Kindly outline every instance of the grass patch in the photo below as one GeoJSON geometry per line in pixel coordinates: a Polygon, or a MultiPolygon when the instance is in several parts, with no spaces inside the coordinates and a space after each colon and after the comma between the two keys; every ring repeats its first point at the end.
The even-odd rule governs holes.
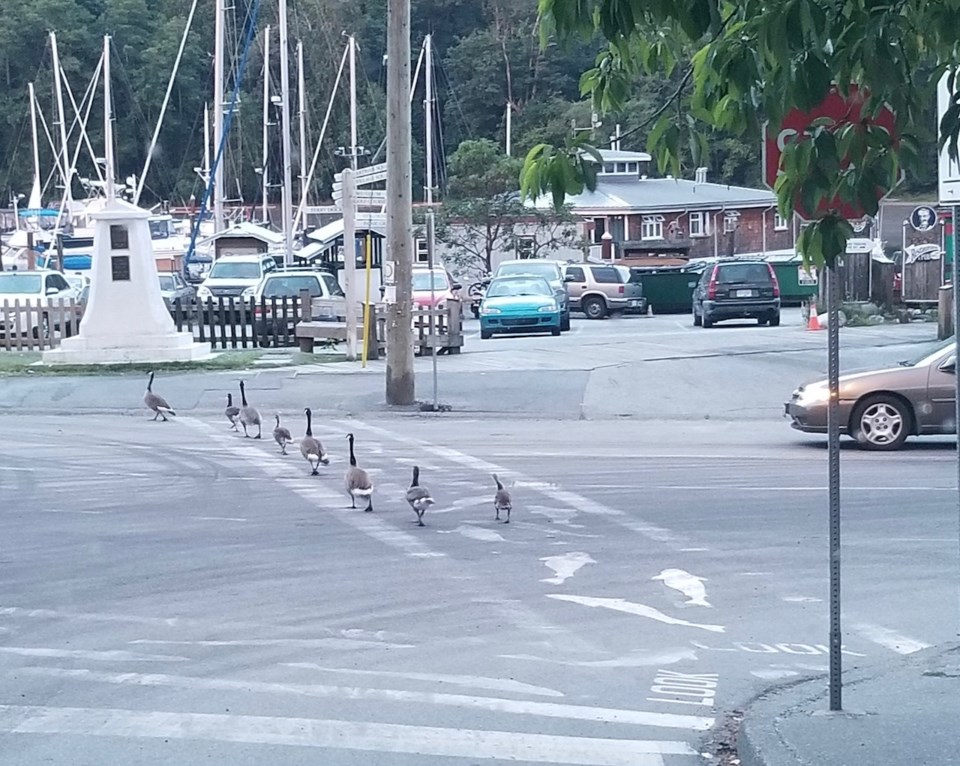
{"type": "MultiPolygon", "coordinates": [[[[145,363],[139,362],[124,364],[94,365],[40,365],[41,352],[0,352],[0,377],[79,376],[108,376],[130,374],[143,374],[151,371],[162,372],[191,372],[260,369],[271,369],[270,365],[257,365],[256,361],[270,355],[263,350],[231,350],[217,352],[216,356],[208,360],[188,362],[145,363]]],[[[291,348],[289,356],[291,365],[324,364],[345,361],[345,354],[303,354],[291,348]]]]}

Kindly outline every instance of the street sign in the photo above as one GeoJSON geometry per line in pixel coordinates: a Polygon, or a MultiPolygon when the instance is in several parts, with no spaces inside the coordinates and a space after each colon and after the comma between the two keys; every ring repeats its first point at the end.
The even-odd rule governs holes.
{"type": "Polygon", "coordinates": [[[333,214],[340,214],[342,211],[340,205],[327,205],[323,206],[304,206],[304,214],[310,215],[333,214]]]}
{"type": "MultiPolygon", "coordinates": [[[[939,204],[944,205],[953,205],[960,204],[960,161],[950,158],[948,147],[946,145],[940,150],[938,168],[939,204]]],[[[938,94],[937,98],[938,116],[937,120],[938,132],[940,122],[953,101],[948,87],[949,71],[943,74],[938,84],[938,94]]]]}
{"type": "Polygon", "coordinates": [[[915,231],[922,232],[928,232],[935,228],[938,221],[938,217],[935,209],[929,206],[918,206],[912,212],[909,219],[912,227],[915,231]]]}
{"type": "MultiPolygon", "coordinates": [[[[774,133],[773,128],[769,123],[765,126],[763,145],[764,182],[770,189],[774,188],[780,172],[780,163],[784,147],[796,136],[803,133],[815,119],[824,117],[831,118],[839,123],[858,122],[862,120],[861,111],[863,99],[856,87],[851,85],[847,99],[840,95],[834,88],[818,107],[806,112],[799,109],[792,110],[783,118],[778,132],[774,133]]],[[[799,203],[795,201],[796,212],[804,219],[815,218],[817,213],[832,209],[838,210],[847,221],[863,218],[864,212],[859,206],[843,203],[838,199],[822,202],[820,211],[805,211],[799,203]]],[[[866,118],[871,122],[884,128],[892,134],[895,130],[896,115],[885,106],[875,118],[866,118]]],[[[960,187],[960,176],[958,176],[958,187],[960,187]]]]}
{"type": "MultiPolygon", "coordinates": [[[[387,177],[387,168],[386,163],[382,163],[354,171],[354,178],[357,186],[364,186],[380,182],[385,181],[387,177]]],[[[342,180],[341,172],[334,175],[334,188],[339,188],[342,180]]]]}
{"type": "Polygon", "coordinates": [[[801,265],[798,268],[798,286],[813,286],[818,284],[818,276],[815,270],[811,269],[812,268],[801,265]]]}
{"type": "MultiPolygon", "coordinates": [[[[371,205],[384,204],[386,200],[386,190],[368,190],[357,191],[355,194],[355,204],[360,205],[371,205]]],[[[332,194],[333,201],[339,204],[342,200],[342,189],[338,188],[334,188],[332,194]]]]}

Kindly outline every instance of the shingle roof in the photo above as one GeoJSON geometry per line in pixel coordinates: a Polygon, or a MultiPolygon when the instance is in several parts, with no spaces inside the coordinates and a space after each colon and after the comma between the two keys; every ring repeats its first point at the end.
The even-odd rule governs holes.
{"type": "MultiPolygon", "coordinates": [[[[709,183],[698,183],[689,180],[668,178],[614,178],[599,176],[595,191],[568,197],[567,203],[575,214],[596,212],[606,214],[655,212],[669,212],[685,210],[715,210],[721,208],[765,207],[775,204],[776,196],[768,190],[709,183]]],[[[536,200],[535,206],[542,209],[552,206],[552,197],[545,196],[536,200]]]]}

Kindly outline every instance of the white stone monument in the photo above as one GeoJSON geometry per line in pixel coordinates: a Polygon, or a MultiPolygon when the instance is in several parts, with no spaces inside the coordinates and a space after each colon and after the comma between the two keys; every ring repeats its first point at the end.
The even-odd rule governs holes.
{"type": "MultiPolygon", "coordinates": [[[[111,118],[107,110],[105,137],[107,194],[103,209],[90,215],[94,221],[94,244],[88,301],[77,336],[63,339],[59,348],[43,352],[43,362],[47,364],[107,364],[114,363],[188,361],[209,358],[211,354],[209,345],[194,342],[192,333],[177,331],[161,294],[149,225],[149,212],[115,197],[111,118]]],[[[108,111],[110,103],[109,66],[109,38],[105,38],[104,92],[108,111]]]]}

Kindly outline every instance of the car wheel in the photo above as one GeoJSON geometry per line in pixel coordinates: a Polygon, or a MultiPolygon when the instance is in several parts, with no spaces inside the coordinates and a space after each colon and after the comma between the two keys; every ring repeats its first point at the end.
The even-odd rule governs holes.
{"type": "Polygon", "coordinates": [[[695,306],[693,309],[693,324],[696,328],[702,326],[702,318],[697,312],[695,306]]]}
{"type": "Polygon", "coordinates": [[[561,334],[561,329],[558,327],[554,328],[551,328],[551,335],[556,336],[560,336],[561,334]]]}
{"type": "Polygon", "coordinates": [[[773,313],[769,318],[769,325],[772,327],[776,327],[780,325],[780,311],[773,313]]]}
{"type": "Polygon", "coordinates": [[[471,306],[471,311],[475,319],[479,319],[480,315],[479,308],[478,306],[471,306]]]}
{"type": "Polygon", "coordinates": [[[568,332],[571,328],[571,320],[569,310],[562,314],[561,319],[560,330],[563,332],[568,332]]]}
{"type": "Polygon", "coordinates": [[[604,300],[597,298],[589,298],[583,301],[582,308],[584,314],[590,319],[596,320],[603,319],[607,314],[607,310],[604,300]]]}
{"type": "Polygon", "coordinates": [[[703,328],[708,328],[712,327],[714,323],[713,319],[708,316],[707,314],[703,314],[701,318],[701,323],[703,328]]]}
{"type": "Polygon", "coordinates": [[[902,400],[890,395],[876,395],[867,398],[856,407],[852,416],[850,432],[862,447],[873,450],[896,450],[901,447],[910,433],[912,422],[912,414],[909,408],[902,400]]]}
{"type": "Polygon", "coordinates": [[[493,334],[490,330],[481,329],[480,335],[481,339],[488,339],[492,338],[493,334]]]}
{"type": "Polygon", "coordinates": [[[44,340],[49,340],[51,332],[49,318],[45,313],[42,317],[40,325],[33,328],[33,338],[38,340],[42,338],[44,340]]]}
{"type": "Polygon", "coordinates": [[[763,326],[767,324],[769,318],[763,315],[761,315],[757,317],[757,321],[759,326],[763,326]]]}

